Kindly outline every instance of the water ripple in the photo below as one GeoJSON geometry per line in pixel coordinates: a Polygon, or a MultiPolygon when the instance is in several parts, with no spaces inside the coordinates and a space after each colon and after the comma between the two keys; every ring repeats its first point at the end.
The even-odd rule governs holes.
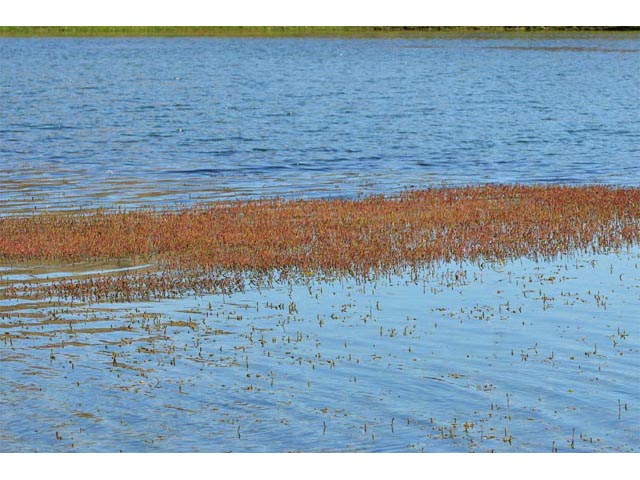
{"type": "Polygon", "coordinates": [[[38,207],[75,208],[91,204],[100,206],[154,204],[268,196],[352,196],[445,184],[533,182],[640,185],[640,112],[637,107],[640,40],[637,35],[589,35],[575,38],[527,37],[424,39],[253,39],[191,38],[1,39],[0,96],[3,117],[0,127],[0,200],[4,214],[38,207]]]}

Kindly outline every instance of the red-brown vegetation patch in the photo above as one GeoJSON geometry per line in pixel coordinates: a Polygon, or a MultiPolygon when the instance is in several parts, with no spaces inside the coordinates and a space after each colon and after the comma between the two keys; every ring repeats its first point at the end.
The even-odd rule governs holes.
{"type": "MultiPolygon", "coordinates": [[[[503,260],[516,257],[547,258],[575,250],[603,251],[639,242],[640,189],[597,186],[506,186],[502,185],[435,189],[408,192],[396,197],[377,196],[356,200],[278,200],[223,203],[171,211],[139,210],[124,212],[99,211],[91,213],[43,213],[26,217],[0,217],[0,264],[99,262],[124,260],[158,264],[158,271],[105,276],[80,280],[67,280],[33,287],[61,297],[114,300],[180,295],[189,290],[224,293],[241,287],[240,273],[267,274],[274,271],[283,273],[371,275],[400,267],[416,267],[449,261],[503,260]]],[[[21,293],[19,285],[2,290],[4,296],[21,293]]]]}

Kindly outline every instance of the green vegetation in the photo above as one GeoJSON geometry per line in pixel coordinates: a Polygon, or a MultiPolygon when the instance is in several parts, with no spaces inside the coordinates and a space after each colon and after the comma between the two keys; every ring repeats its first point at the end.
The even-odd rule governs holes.
{"type": "Polygon", "coordinates": [[[469,26],[465,27],[429,26],[402,27],[378,26],[214,26],[4,26],[0,26],[0,36],[8,37],[13,36],[187,36],[243,36],[252,37],[341,36],[421,36],[451,34],[506,33],[504,32],[519,33],[600,32],[640,31],[640,27],[622,27],[618,26],[608,27],[597,26],[589,27],[566,26],[560,27],[485,27],[469,26]]]}

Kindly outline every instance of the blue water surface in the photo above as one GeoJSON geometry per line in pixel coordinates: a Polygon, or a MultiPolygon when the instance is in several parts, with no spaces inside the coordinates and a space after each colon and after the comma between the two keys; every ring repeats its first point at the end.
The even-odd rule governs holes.
{"type": "MultiPolygon", "coordinates": [[[[133,303],[93,304],[67,299],[1,294],[13,285],[115,273],[116,265],[0,265],[0,451],[117,451],[204,452],[373,451],[637,452],[640,448],[640,322],[640,252],[637,245],[609,252],[575,252],[538,262],[517,258],[505,262],[441,264],[415,272],[394,272],[366,282],[344,277],[255,286],[232,295],[195,295],[133,303]]],[[[514,35],[384,39],[304,38],[0,38],[0,216],[51,209],[188,205],[205,201],[266,197],[355,197],[374,193],[391,194],[410,188],[485,183],[602,184],[640,186],[640,36],[636,34],[553,36],[514,35]]]]}
{"type": "Polygon", "coordinates": [[[5,211],[27,210],[34,201],[54,209],[90,205],[191,203],[218,199],[273,196],[355,196],[362,193],[392,193],[402,189],[432,185],[498,182],[640,184],[640,35],[585,35],[575,36],[508,36],[409,39],[259,38],[0,38],[0,200],[5,211]]]}

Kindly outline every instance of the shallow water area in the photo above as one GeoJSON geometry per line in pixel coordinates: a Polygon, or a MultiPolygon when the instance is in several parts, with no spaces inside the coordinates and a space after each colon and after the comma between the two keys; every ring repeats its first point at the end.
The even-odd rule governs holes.
{"type": "Polygon", "coordinates": [[[366,282],[344,278],[280,283],[231,295],[191,296],[130,304],[33,303],[33,298],[0,304],[0,426],[0,451],[539,451],[638,451],[640,422],[637,369],[640,353],[636,307],[640,298],[640,250],[635,248],[610,254],[574,254],[543,263],[520,259],[502,264],[448,264],[418,272],[400,272],[366,282]]]}
{"type": "Polygon", "coordinates": [[[0,452],[287,452],[637,452],[640,448],[640,334],[638,312],[640,297],[637,191],[508,192],[486,188],[454,204],[445,190],[403,209],[381,201],[359,205],[274,203],[261,210],[247,203],[222,217],[230,199],[362,197],[380,193],[400,200],[398,192],[429,187],[492,184],[640,186],[640,34],[474,35],[418,38],[0,38],[0,212],[5,264],[0,265],[0,452]],[[479,251],[512,261],[444,263],[415,270],[402,269],[365,280],[351,276],[321,277],[317,272],[359,262],[376,266],[376,254],[390,266],[432,258],[477,258],[479,251]],[[253,280],[277,260],[286,267],[310,268],[297,277],[251,282],[235,292],[235,271],[263,265],[253,280]],[[213,201],[213,215],[200,217],[193,211],[160,213],[213,201]],[[588,249],[538,261],[513,256],[566,252],[577,246],[588,249]],[[221,265],[232,265],[228,283],[215,283],[221,265]],[[101,210],[92,224],[91,214],[100,207],[122,209],[122,215],[101,210]],[[76,220],[57,210],[80,210],[76,220]],[[199,295],[193,290],[226,293],[199,295]]]}

